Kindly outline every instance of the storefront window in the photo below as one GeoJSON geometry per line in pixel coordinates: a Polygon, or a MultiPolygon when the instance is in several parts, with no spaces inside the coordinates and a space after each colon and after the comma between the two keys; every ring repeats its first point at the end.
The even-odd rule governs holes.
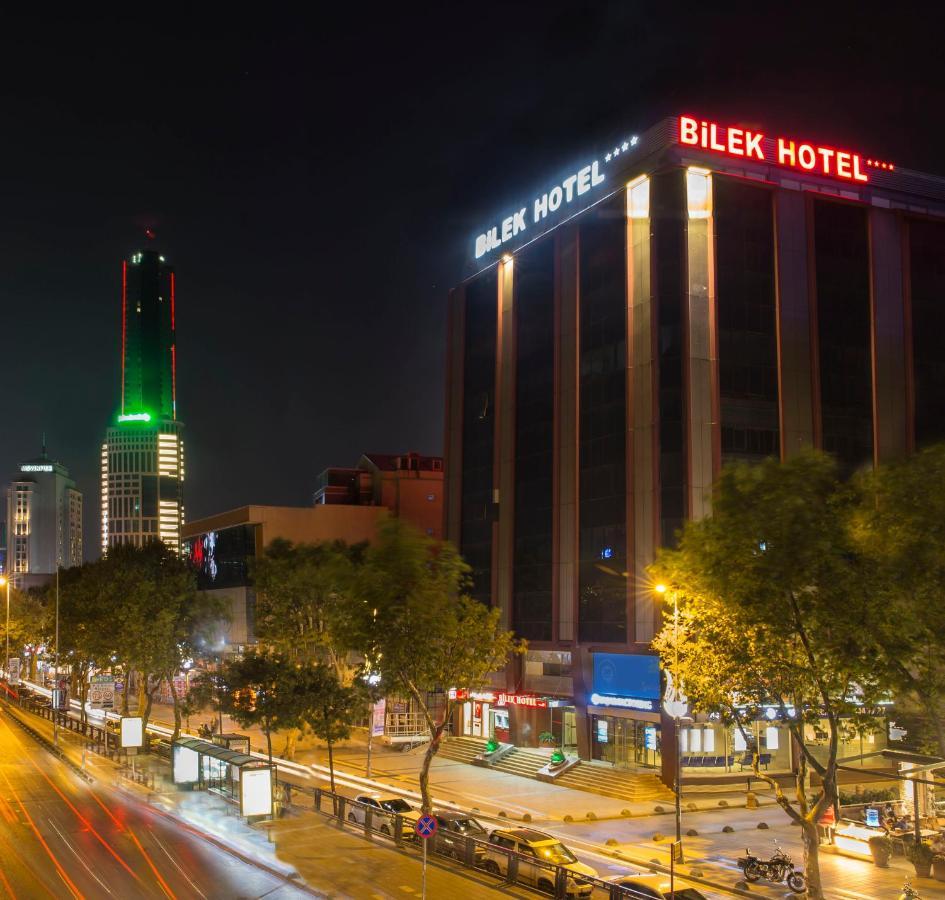
{"type": "Polygon", "coordinates": [[[593,738],[592,755],[594,759],[610,763],[616,768],[626,769],[659,767],[661,763],[660,740],[660,727],[654,723],[614,716],[593,716],[593,738]]]}
{"type": "Polygon", "coordinates": [[[748,723],[744,734],[742,729],[716,723],[699,723],[680,729],[681,768],[691,772],[738,772],[750,769],[752,764],[751,756],[754,746],[758,747],[761,768],[768,771],[790,771],[791,763],[789,733],[786,725],[761,722],[748,723]]]}

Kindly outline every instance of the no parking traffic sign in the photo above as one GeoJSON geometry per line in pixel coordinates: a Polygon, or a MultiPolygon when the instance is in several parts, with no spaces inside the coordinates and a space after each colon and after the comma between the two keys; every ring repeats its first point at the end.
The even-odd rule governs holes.
{"type": "Polygon", "coordinates": [[[437,820],[432,815],[424,815],[419,818],[415,826],[415,832],[421,839],[429,839],[437,832],[437,820]]]}

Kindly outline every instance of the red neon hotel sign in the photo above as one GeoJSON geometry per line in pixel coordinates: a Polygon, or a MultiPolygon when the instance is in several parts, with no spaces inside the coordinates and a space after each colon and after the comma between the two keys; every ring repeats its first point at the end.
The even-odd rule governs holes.
{"type": "MultiPolygon", "coordinates": [[[[815,174],[856,182],[868,182],[862,157],[856,153],[810,142],[802,142],[780,136],[769,139],[761,132],[733,126],[727,126],[686,116],[679,116],[679,143],[732,156],[771,163],[815,174]]],[[[883,163],[881,168],[892,169],[893,165],[883,163]]]]}

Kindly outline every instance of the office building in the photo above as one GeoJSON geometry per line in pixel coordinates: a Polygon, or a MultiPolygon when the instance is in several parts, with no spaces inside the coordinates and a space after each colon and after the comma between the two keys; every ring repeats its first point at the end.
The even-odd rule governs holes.
{"type": "Polygon", "coordinates": [[[175,272],[156,250],[137,251],[121,264],[121,381],[120,408],[101,448],[101,474],[102,552],[117,544],[141,545],[158,538],[177,552],[180,548],[180,530],[184,520],[183,489],[185,471],[182,424],[177,418],[176,381],[176,321],[175,272]]]}
{"type": "Polygon", "coordinates": [[[59,567],[68,568],[82,563],[83,547],[82,518],[82,496],[65,466],[49,457],[44,446],[42,454],[19,465],[17,474],[7,486],[4,530],[7,537],[7,572],[18,577],[17,584],[22,587],[41,583],[59,567]]]}
{"type": "Polygon", "coordinates": [[[355,468],[330,467],[320,474],[314,497],[314,505],[370,505],[384,507],[394,516],[405,519],[427,535],[441,540],[443,534],[443,461],[441,457],[424,456],[413,451],[400,455],[372,453],[362,455],[355,468]]]}
{"type": "MultiPolygon", "coordinates": [[[[661,709],[659,672],[649,646],[663,614],[645,569],[661,545],[670,545],[684,521],[707,514],[711,484],[726,461],[789,456],[810,445],[835,453],[847,472],[907,453],[919,445],[945,437],[945,355],[939,337],[945,324],[945,179],[904,169],[868,151],[844,150],[799,137],[679,115],[636,136],[626,135],[534,196],[526,196],[469,238],[469,276],[449,297],[445,531],[474,569],[474,596],[501,609],[504,623],[530,642],[528,654],[511,665],[497,686],[515,699],[496,717],[510,741],[528,745],[549,729],[567,750],[620,767],[653,766],[670,782],[676,746],[682,746],[684,771],[710,757],[728,771],[740,738],[716,723],[697,720],[677,742],[661,709]]],[[[760,745],[775,769],[791,765],[788,734],[776,721],[758,723],[760,745]]],[[[461,717],[461,733],[477,718],[481,735],[494,733],[488,699],[461,717]]]]}

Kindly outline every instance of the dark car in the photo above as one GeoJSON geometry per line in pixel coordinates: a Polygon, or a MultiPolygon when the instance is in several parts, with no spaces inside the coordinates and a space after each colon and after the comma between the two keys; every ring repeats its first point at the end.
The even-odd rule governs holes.
{"type": "MultiPolygon", "coordinates": [[[[438,828],[434,840],[433,848],[436,852],[459,859],[465,858],[466,838],[473,838],[484,842],[488,840],[488,832],[483,825],[470,815],[458,812],[434,810],[433,814],[437,821],[438,828]]],[[[486,852],[482,846],[477,845],[475,851],[476,864],[480,864],[486,852]]]]}

